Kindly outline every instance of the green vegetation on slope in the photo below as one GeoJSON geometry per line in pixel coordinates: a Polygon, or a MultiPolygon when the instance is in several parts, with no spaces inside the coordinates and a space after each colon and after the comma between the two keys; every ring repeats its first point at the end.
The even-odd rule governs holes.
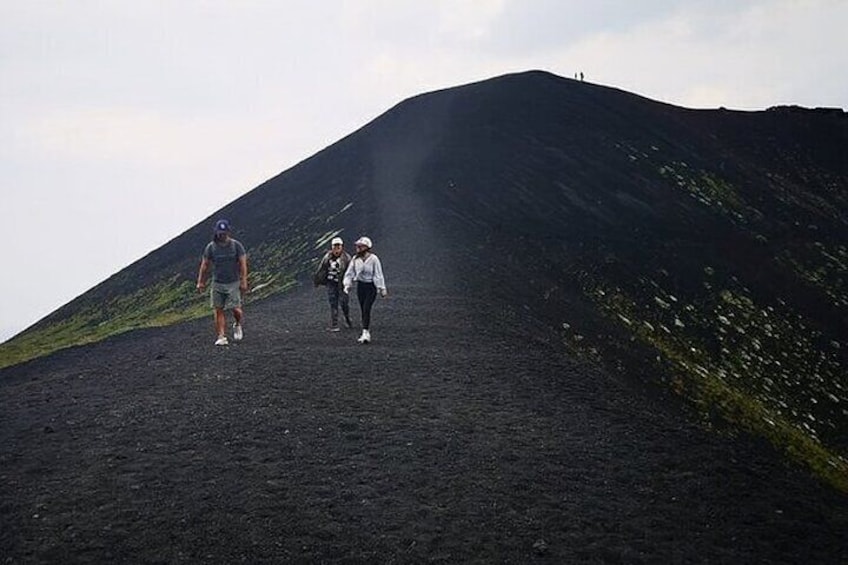
{"type": "Polygon", "coordinates": [[[759,308],[739,290],[720,290],[717,301],[707,300],[685,304],[675,296],[664,293],[656,280],[643,280],[643,289],[651,288],[654,295],[651,301],[630,294],[619,287],[610,288],[599,282],[585,289],[588,295],[608,317],[624,327],[636,340],[656,353],[657,372],[664,374],[671,389],[691,400],[707,419],[718,415],[751,432],[766,438],[794,459],[807,465],[817,474],[839,489],[848,492],[848,461],[820,439],[841,413],[846,397],[838,362],[811,345],[815,337],[800,317],[772,308],[759,308]],[[717,344],[702,336],[717,336],[717,344]]]}
{"type": "MultiPolygon", "coordinates": [[[[683,274],[670,256],[668,265],[653,274],[611,258],[611,263],[601,268],[588,268],[580,275],[581,289],[600,311],[632,337],[633,343],[652,352],[656,362],[652,370],[674,391],[690,399],[708,421],[716,415],[766,439],[842,491],[848,492],[848,460],[831,439],[837,436],[848,412],[848,384],[843,366],[843,347],[837,335],[828,335],[816,321],[793,309],[784,297],[759,295],[748,288],[739,273],[723,272],[717,266],[701,264],[701,280],[683,274]],[[675,295],[670,288],[680,287],[680,277],[686,276],[687,296],[675,295]]],[[[699,207],[710,210],[762,243],[769,239],[758,228],[769,223],[761,211],[746,203],[739,190],[715,173],[695,169],[682,162],[662,163],[659,151],[645,152],[623,146],[631,160],[659,173],[658,181],[688,194],[699,207]]],[[[773,247],[779,250],[772,259],[796,277],[801,289],[814,287],[826,293],[836,309],[848,304],[843,280],[848,257],[844,245],[815,240],[816,229],[811,229],[810,241],[794,240],[782,247],[762,245],[764,254],[773,247]]],[[[621,363],[610,346],[587,339],[575,328],[568,327],[568,345],[596,358],[621,363]]],[[[779,199],[807,203],[813,196],[777,192],[779,199]]]]}
{"type": "MultiPolygon", "coordinates": [[[[81,297],[74,313],[44,327],[29,330],[0,346],[0,369],[46,355],[64,348],[97,342],[108,337],[139,328],[160,327],[209,315],[210,311],[208,293],[201,295],[196,291],[194,277],[189,278],[176,274],[165,280],[141,287],[129,294],[119,295],[115,298],[96,303],[89,293],[81,297]]],[[[247,303],[290,290],[304,274],[311,272],[316,256],[341,229],[327,229],[328,222],[351,208],[352,204],[348,203],[341,210],[328,216],[315,216],[299,225],[295,221],[284,228],[285,238],[261,242],[248,250],[250,269],[249,281],[253,291],[244,298],[247,303]]],[[[116,280],[126,281],[125,271],[114,276],[116,280]]]]}

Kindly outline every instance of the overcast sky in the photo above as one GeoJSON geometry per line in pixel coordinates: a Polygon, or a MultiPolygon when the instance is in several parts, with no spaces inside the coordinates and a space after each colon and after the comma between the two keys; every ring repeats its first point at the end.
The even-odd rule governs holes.
{"type": "Polygon", "coordinates": [[[0,340],[6,339],[174,237],[265,180],[321,150],[410,96],[517,71],[543,69],[569,78],[581,70],[588,80],[685,107],[761,110],[780,103],[848,108],[848,1],[838,0],[580,0],[266,0],[0,0],[0,184],[4,238],[0,282],[0,340]]]}

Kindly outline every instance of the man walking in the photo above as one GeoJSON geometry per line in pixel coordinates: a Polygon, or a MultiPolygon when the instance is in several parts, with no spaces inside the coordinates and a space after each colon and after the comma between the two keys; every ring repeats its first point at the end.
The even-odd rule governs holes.
{"type": "Polygon", "coordinates": [[[339,237],[334,237],[331,242],[331,249],[324,255],[314,275],[314,282],[316,286],[326,285],[328,300],[331,311],[331,324],[327,331],[336,332],[340,331],[339,324],[339,305],[343,313],[347,327],[352,327],[349,309],[349,295],[343,292],[343,277],[350,260],[350,255],[344,251],[343,240],[339,237]]]}
{"type": "Polygon", "coordinates": [[[248,292],[248,273],[246,253],[243,245],[238,241],[230,237],[230,223],[223,218],[215,223],[214,238],[204,249],[197,280],[197,290],[203,293],[206,283],[206,275],[211,262],[212,268],[212,283],[210,287],[210,295],[211,305],[214,310],[215,324],[217,335],[215,346],[228,346],[225,310],[232,310],[234,319],[233,332],[234,342],[243,339],[243,325],[242,294],[248,292]]]}

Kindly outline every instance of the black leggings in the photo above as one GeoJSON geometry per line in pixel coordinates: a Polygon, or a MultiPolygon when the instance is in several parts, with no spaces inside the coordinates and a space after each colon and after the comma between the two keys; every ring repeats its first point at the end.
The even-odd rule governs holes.
{"type": "Polygon", "coordinates": [[[374,283],[358,282],[357,285],[357,294],[361,309],[362,323],[362,328],[366,330],[370,329],[371,310],[377,295],[377,289],[374,283]]]}

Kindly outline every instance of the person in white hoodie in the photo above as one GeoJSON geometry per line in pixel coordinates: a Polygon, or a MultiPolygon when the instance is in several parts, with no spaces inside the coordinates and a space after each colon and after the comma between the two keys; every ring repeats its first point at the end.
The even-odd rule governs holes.
{"type": "Polygon", "coordinates": [[[387,291],[380,259],[371,251],[372,243],[370,238],[364,236],[355,241],[356,254],[350,262],[343,278],[343,289],[346,294],[350,292],[353,282],[357,282],[357,295],[361,310],[362,322],[362,333],[357,342],[364,344],[370,343],[371,339],[370,329],[371,315],[371,310],[378,294],[382,297],[387,297],[387,291]]]}

